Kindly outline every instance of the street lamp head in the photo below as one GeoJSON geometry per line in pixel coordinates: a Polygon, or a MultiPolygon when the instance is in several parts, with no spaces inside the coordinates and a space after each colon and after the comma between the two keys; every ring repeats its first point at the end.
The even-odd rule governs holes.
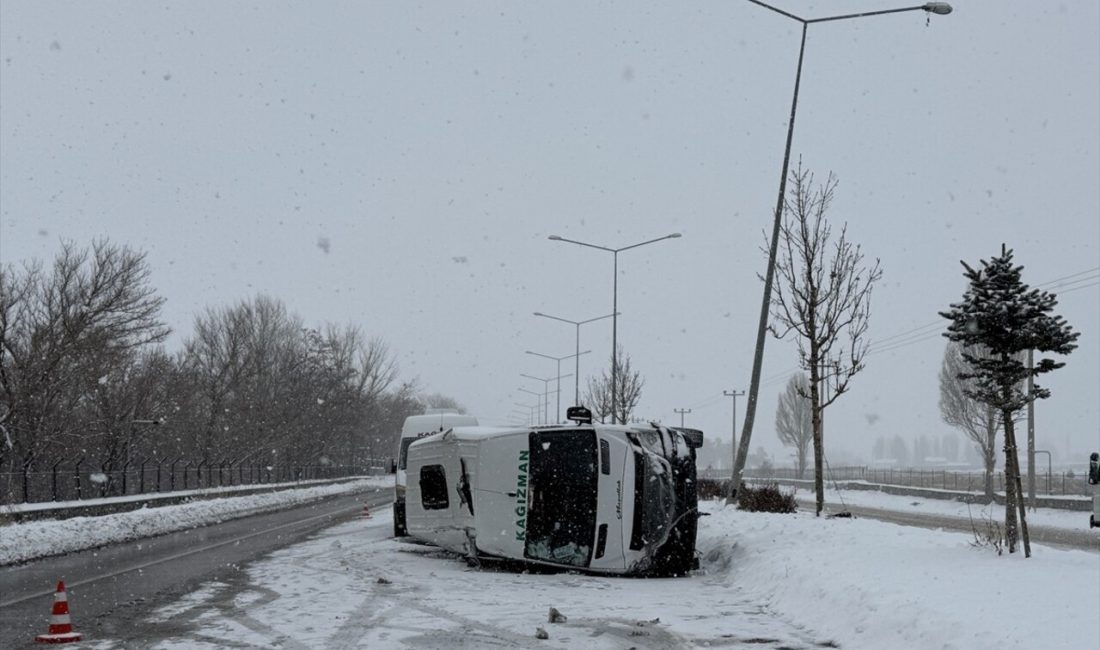
{"type": "Polygon", "coordinates": [[[682,234],[677,232],[678,233],[673,233],[669,235],[668,234],[668,238],[678,238],[682,237],[682,234]]]}
{"type": "Polygon", "coordinates": [[[930,2],[923,5],[922,9],[927,12],[939,15],[945,15],[950,14],[953,10],[950,4],[943,2],[930,2]]]}
{"type": "Polygon", "coordinates": [[[541,312],[536,311],[536,312],[533,313],[534,316],[540,316],[538,317],[545,316],[546,315],[541,312]]]}
{"type": "Polygon", "coordinates": [[[562,239],[560,236],[556,235],[551,235],[547,238],[550,240],[556,241],[560,241],[562,239]]]}

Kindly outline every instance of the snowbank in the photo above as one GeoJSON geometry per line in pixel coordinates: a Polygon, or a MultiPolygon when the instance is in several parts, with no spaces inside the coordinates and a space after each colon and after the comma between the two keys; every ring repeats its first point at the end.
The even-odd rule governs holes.
{"type": "Polygon", "coordinates": [[[202,526],[210,523],[277,509],[334,495],[357,492],[368,489],[392,486],[393,477],[378,477],[322,486],[227,498],[206,500],[94,517],[76,517],[60,520],[41,520],[0,526],[0,566],[47,556],[60,554],[202,526]]]}
{"type": "Polygon", "coordinates": [[[730,579],[764,606],[786,614],[845,648],[1079,648],[1100,626],[1100,560],[1094,552],[1058,550],[1035,544],[1031,560],[1021,554],[998,556],[988,548],[974,548],[969,535],[893,525],[866,519],[817,519],[807,512],[790,515],[749,514],[729,509],[715,509],[702,530],[700,544],[712,569],[728,562],[730,579]]]}

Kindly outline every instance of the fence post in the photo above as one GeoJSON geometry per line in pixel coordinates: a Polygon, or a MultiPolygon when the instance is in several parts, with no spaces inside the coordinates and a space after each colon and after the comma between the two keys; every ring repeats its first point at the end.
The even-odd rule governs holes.
{"type": "Polygon", "coordinates": [[[25,459],[22,465],[22,481],[23,503],[29,503],[29,480],[30,456],[28,455],[25,459]]]}
{"type": "Polygon", "coordinates": [[[161,469],[162,461],[158,456],[156,466],[156,487],[155,492],[160,493],[161,491],[161,469]]]}
{"type": "Polygon", "coordinates": [[[111,482],[111,478],[106,469],[105,461],[101,461],[99,465],[100,474],[106,477],[107,480],[98,483],[98,488],[100,497],[106,497],[108,488],[111,482]]]}
{"type": "Polygon", "coordinates": [[[126,496],[127,492],[127,484],[128,466],[130,465],[130,461],[128,458],[123,464],[121,469],[122,473],[121,487],[122,489],[122,496],[126,496]]]}
{"type": "Polygon", "coordinates": [[[75,489],[76,491],[77,500],[82,500],[82,485],[80,475],[80,467],[86,457],[82,456],[77,461],[74,466],[75,489]]]}
{"type": "Polygon", "coordinates": [[[62,460],[58,460],[51,466],[51,485],[52,501],[56,502],[60,499],[58,497],[57,480],[58,467],[62,462],[62,460]]]}
{"type": "MultiPolygon", "coordinates": [[[[203,465],[205,465],[207,461],[205,460],[200,461],[196,467],[196,487],[200,489],[202,488],[202,469],[203,465]]],[[[207,483],[209,487],[209,470],[207,476],[207,483]]],[[[185,476],[185,485],[186,483],[186,474],[185,476]]]]}

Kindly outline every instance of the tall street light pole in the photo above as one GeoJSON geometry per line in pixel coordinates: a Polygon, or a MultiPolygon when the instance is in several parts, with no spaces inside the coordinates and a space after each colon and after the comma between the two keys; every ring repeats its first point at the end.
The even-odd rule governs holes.
{"type": "MultiPolygon", "coordinates": [[[[561,376],[557,377],[543,378],[521,373],[520,376],[525,378],[544,382],[544,388],[543,396],[544,402],[544,409],[545,417],[543,421],[544,424],[550,424],[549,413],[549,397],[549,382],[557,379],[560,387],[560,380],[561,376]]],[[[565,377],[571,376],[571,373],[564,376],[565,377]]]]}
{"type": "MultiPolygon", "coordinates": [[[[561,361],[569,358],[578,357],[583,354],[588,354],[592,350],[587,350],[583,352],[577,352],[576,354],[560,357],[556,357],[528,350],[527,349],[526,354],[532,355],[556,361],[557,363],[557,394],[556,417],[556,422],[561,422],[561,413],[560,408],[561,392],[560,379],[564,377],[560,373],[561,367],[561,361]]],[[[579,392],[579,382],[576,390],[579,392]]]]}
{"type": "Polygon", "coordinates": [[[534,424],[543,424],[542,419],[542,399],[543,395],[537,392],[528,390],[521,387],[517,389],[521,392],[527,393],[536,396],[537,402],[538,416],[534,424]]]}
{"type": "Polygon", "coordinates": [[[575,321],[539,312],[534,312],[534,316],[547,318],[570,324],[576,326],[576,345],[575,394],[574,405],[582,405],[579,396],[579,360],[580,354],[579,346],[580,326],[589,323],[608,318],[611,318],[617,314],[610,314],[581,321],[575,321]]]}
{"type": "Polygon", "coordinates": [[[916,6],[811,19],[805,19],[757,0],[748,1],[801,23],[802,29],[801,41],[780,181],[769,251],[753,366],[743,431],[732,475],[729,499],[733,499],[739,486],[750,443],[758,398],[762,361],[778,243],[793,133],[808,25],[816,23],[859,18],[912,11],[924,11],[930,14],[945,15],[951,13],[952,8],[948,3],[931,2],[916,6]]]}
{"type": "Polygon", "coordinates": [[[551,235],[547,238],[553,241],[565,242],[613,253],[613,310],[612,314],[613,326],[613,334],[611,360],[611,404],[612,424],[616,423],[616,413],[618,386],[617,381],[617,317],[618,313],[617,306],[617,256],[621,252],[668,239],[682,237],[681,233],[672,233],[665,236],[619,248],[611,248],[564,238],[557,235],[551,235]]]}
{"type": "MultiPolygon", "coordinates": [[[[535,411],[538,407],[538,405],[533,406],[516,402],[515,405],[523,408],[527,410],[528,423],[532,425],[536,424],[535,419],[535,411]]],[[[529,392],[528,390],[523,392],[529,392]]]]}

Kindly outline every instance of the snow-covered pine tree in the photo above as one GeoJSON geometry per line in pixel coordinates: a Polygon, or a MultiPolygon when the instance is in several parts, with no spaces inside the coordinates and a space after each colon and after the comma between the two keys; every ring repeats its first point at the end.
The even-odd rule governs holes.
{"type": "Polygon", "coordinates": [[[1057,303],[1055,294],[1031,288],[1021,280],[1022,266],[1013,265],[1013,252],[1002,245],[1001,255],[982,261],[979,269],[962,262],[969,285],[960,302],[951,304],[949,310],[939,314],[951,321],[944,336],[965,346],[961,354],[971,369],[959,375],[959,379],[970,380],[966,391],[969,396],[1000,411],[1005,432],[1006,536],[1010,552],[1014,552],[1018,537],[1016,514],[1018,510],[1026,555],[1031,556],[1022,497],[1013,415],[1033,400],[1049,397],[1050,392],[1035,384],[1031,392],[1023,391],[1024,380],[1062,367],[1065,363],[1043,358],[1029,368],[1020,353],[1030,350],[1067,355],[1075,349],[1078,336],[1061,316],[1051,314],[1057,303]],[[984,349],[988,354],[975,355],[973,349],[984,349]]]}

